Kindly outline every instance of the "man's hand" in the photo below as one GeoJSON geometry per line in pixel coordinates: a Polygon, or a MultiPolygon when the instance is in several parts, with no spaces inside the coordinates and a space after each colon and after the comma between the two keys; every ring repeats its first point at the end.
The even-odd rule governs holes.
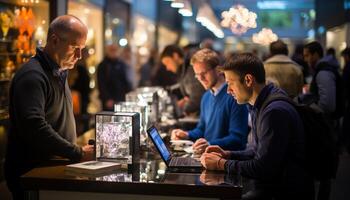
{"type": "Polygon", "coordinates": [[[214,153],[206,153],[202,154],[201,158],[200,159],[201,162],[204,167],[209,170],[224,170],[224,166],[226,161],[224,158],[222,158],[220,154],[216,153],[212,152],[214,153]]]}
{"type": "Polygon", "coordinates": [[[199,139],[195,141],[197,142],[194,143],[192,147],[195,153],[198,154],[202,154],[206,149],[209,145],[208,141],[206,139],[202,138],[199,139]]]}
{"type": "Polygon", "coordinates": [[[94,145],[86,145],[82,147],[83,155],[81,161],[89,161],[94,159],[94,145]]]}
{"type": "Polygon", "coordinates": [[[171,133],[171,139],[173,140],[188,139],[189,139],[188,134],[189,133],[180,129],[174,129],[171,133]]]}
{"type": "Polygon", "coordinates": [[[222,149],[222,148],[217,145],[211,145],[213,146],[209,146],[205,149],[205,153],[216,153],[220,155],[220,157],[227,159],[231,158],[230,157],[230,151],[226,151],[222,149]]]}
{"type": "Polygon", "coordinates": [[[181,109],[183,109],[186,103],[189,102],[189,99],[186,95],[185,97],[177,101],[177,106],[181,109]]]}

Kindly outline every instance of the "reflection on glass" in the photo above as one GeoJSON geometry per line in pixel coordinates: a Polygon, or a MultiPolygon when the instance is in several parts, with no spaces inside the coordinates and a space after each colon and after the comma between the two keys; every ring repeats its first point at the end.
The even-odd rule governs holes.
{"type": "Polygon", "coordinates": [[[128,172],[123,172],[121,173],[113,174],[100,177],[96,178],[97,181],[101,181],[116,182],[132,182],[132,175],[127,173],[128,172]]]}
{"type": "Polygon", "coordinates": [[[130,149],[132,133],[132,124],[131,117],[120,116],[104,115],[96,115],[96,152],[97,158],[120,159],[131,159],[131,154],[130,149]]]}
{"type": "Polygon", "coordinates": [[[149,128],[150,124],[149,125],[150,117],[150,112],[149,107],[145,104],[134,102],[119,102],[121,103],[115,104],[114,109],[115,112],[135,112],[140,113],[140,134],[141,132],[140,139],[140,144],[142,145],[146,145],[147,134],[146,131],[148,126],[149,128]]]}
{"type": "Polygon", "coordinates": [[[167,116],[167,118],[172,118],[172,114],[170,114],[167,110],[167,109],[171,103],[171,100],[167,92],[167,91],[160,87],[142,87],[140,88],[135,89],[137,90],[131,92],[126,95],[126,101],[135,102],[139,103],[137,104],[147,105],[148,108],[150,113],[150,120],[148,120],[152,123],[157,122],[162,119],[161,118],[160,113],[161,113],[163,119],[163,116],[167,116]]]}
{"type": "Polygon", "coordinates": [[[231,185],[237,187],[241,187],[242,184],[241,183],[240,176],[232,174],[230,175],[226,173],[222,172],[217,172],[213,171],[203,170],[199,178],[200,182],[206,185],[231,185]]]}

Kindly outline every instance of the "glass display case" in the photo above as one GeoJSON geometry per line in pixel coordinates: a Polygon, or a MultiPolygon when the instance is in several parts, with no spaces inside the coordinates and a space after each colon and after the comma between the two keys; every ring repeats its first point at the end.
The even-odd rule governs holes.
{"type": "Polygon", "coordinates": [[[146,140],[147,138],[147,134],[146,131],[148,126],[149,128],[150,124],[150,112],[149,107],[145,104],[134,102],[118,102],[120,103],[114,105],[114,111],[117,112],[136,112],[140,114],[140,144],[141,146],[145,146],[147,144],[146,140]]]}
{"type": "Polygon", "coordinates": [[[95,137],[96,145],[95,144],[96,152],[96,159],[104,161],[112,161],[119,162],[123,164],[131,164],[139,162],[140,142],[140,113],[114,112],[101,112],[96,114],[96,132],[95,137]]]}
{"type": "Polygon", "coordinates": [[[170,108],[171,104],[171,100],[167,92],[167,91],[160,87],[140,87],[126,95],[126,101],[133,102],[135,102],[148,105],[150,112],[150,122],[153,123],[162,121],[162,116],[166,116],[170,118],[170,116],[172,112],[169,112],[168,108],[170,108]]]}

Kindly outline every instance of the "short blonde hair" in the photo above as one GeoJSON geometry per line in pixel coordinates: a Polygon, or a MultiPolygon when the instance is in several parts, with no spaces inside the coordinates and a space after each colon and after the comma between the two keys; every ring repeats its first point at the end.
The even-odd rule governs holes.
{"type": "Polygon", "coordinates": [[[206,48],[199,50],[191,57],[191,65],[194,65],[194,63],[204,63],[209,67],[212,69],[215,69],[220,63],[220,59],[217,53],[214,51],[210,49],[206,48]]]}

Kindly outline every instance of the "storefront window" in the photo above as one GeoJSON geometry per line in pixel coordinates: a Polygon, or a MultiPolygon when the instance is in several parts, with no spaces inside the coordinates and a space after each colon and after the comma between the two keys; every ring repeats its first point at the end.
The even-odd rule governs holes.
{"type": "Polygon", "coordinates": [[[10,82],[17,69],[33,55],[35,54],[35,48],[39,46],[45,45],[48,26],[49,14],[49,2],[42,0],[37,0],[35,1],[0,1],[0,77],[0,119],[7,118],[8,116],[8,107],[9,99],[8,95],[10,82]]]}

